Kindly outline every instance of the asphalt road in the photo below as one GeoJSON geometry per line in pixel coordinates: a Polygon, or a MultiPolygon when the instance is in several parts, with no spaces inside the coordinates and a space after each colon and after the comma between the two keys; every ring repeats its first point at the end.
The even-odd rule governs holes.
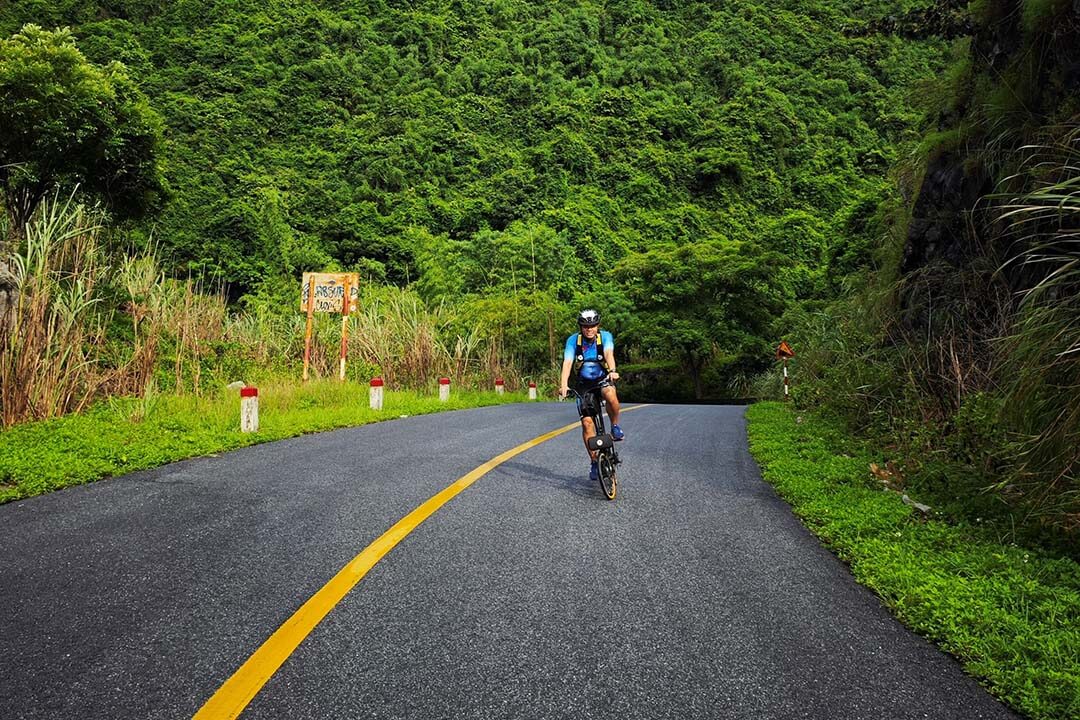
{"type": "MultiPolygon", "coordinates": [[[[743,407],[649,406],[625,415],[619,497],[610,503],[589,480],[579,434],[570,432],[524,452],[490,472],[427,520],[376,565],[307,638],[246,708],[243,718],[738,718],[1014,718],[951,659],[895,622],[872,594],[856,585],[843,564],[822,548],[761,479],[747,450],[743,407]]],[[[257,446],[0,506],[0,718],[190,718],[272,632],[356,554],[408,512],[483,461],[576,418],[572,405],[551,403],[500,407],[410,418],[257,446]]]]}

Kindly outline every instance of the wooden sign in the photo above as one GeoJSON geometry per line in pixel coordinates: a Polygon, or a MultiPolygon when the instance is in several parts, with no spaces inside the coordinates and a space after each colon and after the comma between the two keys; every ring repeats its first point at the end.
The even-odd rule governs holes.
{"type": "Polygon", "coordinates": [[[304,272],[303,277],[300,306],[301,311],[336,313],[348,313],[356,311],[359,292],[359,280],[358,273],[314,273],[304,272]],[[346,286],[349,288],[350,302],[348,309],[344,309],[344,298],[346,286]],[[309,300],[313,296],[312,308],[309,308],[309,300]]]}
{"type": "Polygon", "coordinates": [[[304,273],[301,294],[301,308],[307,315],[303,377],[305,382],[309,379],[312,342],[313,316],[315,312],[332,312],[341,313],[342,319],[341,342],[339,360],[339,379],[344,381],[346,374],[346,358],[348,343],[348,314],[357,310],[358,286],[359,280],[358,273],[304,273]]]}

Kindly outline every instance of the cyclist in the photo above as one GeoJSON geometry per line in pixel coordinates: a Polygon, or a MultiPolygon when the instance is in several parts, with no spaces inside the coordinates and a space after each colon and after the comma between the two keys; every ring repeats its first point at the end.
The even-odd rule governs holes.
{"type": "MultiPolygon", "coordinates": [[[[619,378],[614,357],[614,341],[611,333],[600,329],[600,315],[595,309],[585,309],[578,314],[579,332],[569,336],[565,344],[560,386],[560,397],[565,397],[569,392],[569,380],[572,372],[576,374],[575,388],[579,394],[577,405],[583,428],[583,439],[588,450],[588,439],[597,434],[585,402],[591,402],[594,396],[587,393],[598,387],[605,401],[612,424],[611,434],[615,440],[623,440],[624,433],[618,424],[620,406],[613,382],[619,378]]],[[[596,481],[598,471],[595,451],[589,451],[591,462],[590,479],[596,481]]]]}

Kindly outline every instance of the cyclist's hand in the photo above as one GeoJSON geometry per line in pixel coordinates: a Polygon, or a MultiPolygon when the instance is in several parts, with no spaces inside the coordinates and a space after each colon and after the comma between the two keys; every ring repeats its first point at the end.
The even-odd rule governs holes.
{"type": "Polygon", "coordinates": [[[614,382],[619,380],[620,376],[618,372],[613,371],[608,376],[610,380],[614,382]]]}
{"type": "Polygon", "coordinates": [[[559,391],[559,400],[564,399],[569,393],[569,386],[562,386],[559,391]]]}

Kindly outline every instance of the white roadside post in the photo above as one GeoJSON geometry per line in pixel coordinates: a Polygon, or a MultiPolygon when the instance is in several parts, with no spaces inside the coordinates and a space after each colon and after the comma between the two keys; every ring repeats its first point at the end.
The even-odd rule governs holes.
{"type": "Polygon", "coordinates": [[[256,387],[244,387],[240,389],[241,405],[240,429],[242,433],[248,433],[257,432],[259,427],[258,402],[258,391],[256,387]]]}
{"type": "Polygon", "coordinates": [[[504,394],[505,389],[504,382],[503,378],[496,378],[495,383],[495,390],[497,394],[504,394]]]}
{"type": "Polygon", "coordinates": [[[450,397],[450,379],[447,377],[440,377],[439,382],[439,398],[441,402],[448,402],[450,397]]]}
{"type": "Polygon", "coordinates": [[[528,387],[528,396],[530,400],[537,400],[537,390],[535,382],[530,381],[528,387]]]}
{"type": "Polygon", "coordinates": [[[377,377],[370,380],[369,397],[370,408],[374,410],[381,411],[383,407],[384,393],[384,382],[381,377],[377,377]]]}

